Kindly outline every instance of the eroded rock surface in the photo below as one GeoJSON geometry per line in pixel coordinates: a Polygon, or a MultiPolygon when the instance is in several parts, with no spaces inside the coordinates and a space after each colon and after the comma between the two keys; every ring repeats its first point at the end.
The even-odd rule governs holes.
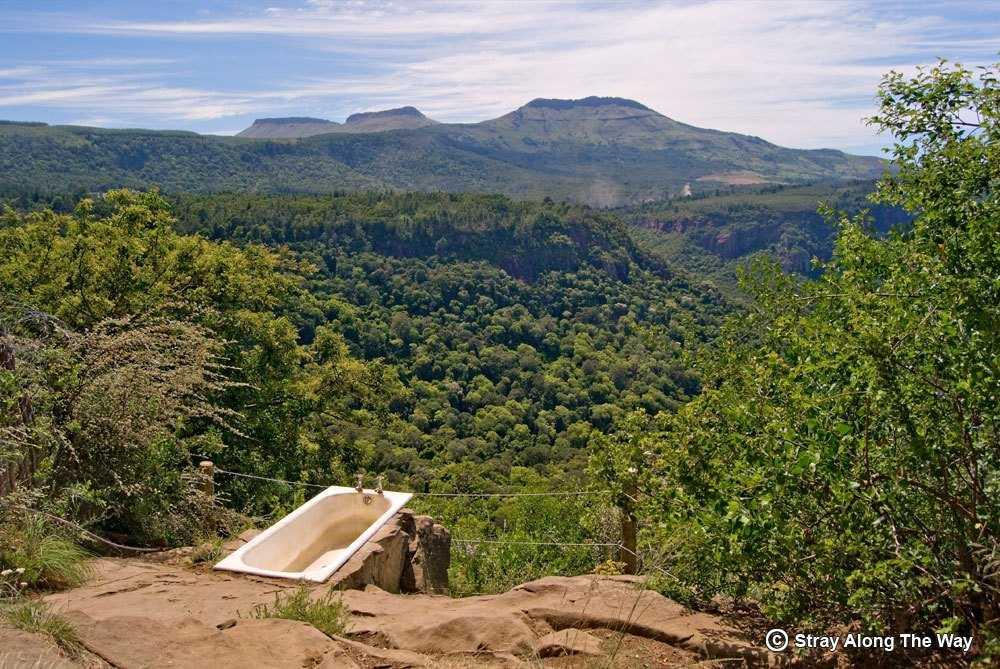
{"type": "MultiPolygon", "coordinates": [[[[341,595],[351,614],[346,637],[329,637],[303,622],[249,619],[249,612],[258,604],[273,602],[275,595],[299,587],[296,583],[135,559],[98,559],[95,578],[83,587],[47,597],[51,605],[75,622],[80,638],[90,652],[117,667],[293,667],[518,666],[554,662],[554,666],[583,666],[614,647],[609,637],[629,636],[655,648],[657,657],[671,657],[670,666],[713,658],[741,658],[752,665],[766,666],[770,658],[719,617],[690,611],[654,592],[643,590],[639,578],[599,576],[551,577],[527,583],[503,594],[455,599],[438,595],[397,595],[368,584],[364,590],[344,590],[341,595]]],[[[317,597],[327,592],[328,584],[310,586],[317,597]]]]}
{"type": "Polygon", "coordinates": [[[543,636],[534,642],[534,651],[540,658],[557,657],[572,655],[599,656],[603,654],[603,651],[600,640],[584,631],[577,629],[564,629],[543,636]]]}
{"type": "Polygon", "coordinates": [[[450,564],[450,552],[451,540],[449,531],[429,516],[414,516],[407,561],[402,576],[401,588],[405,592],[420,592],[432,594],[448,594],[448,568],[450,564]]]}
{"type": "MultiPolygon", "coordinates": [[[[94,578],[85,586],[46,597],[50,605],[73,621],[90,658],[122,669],[162,667],[226,669],[240,667],[320,667],[324,668],[429,667],[587,666],[597,660],[603,666],[680,666],[712,659],[734,659],[754,667],[777,664],[777,660],[752,644],[719,616],[692,612],[654,592],[643,589],[639,577],[609,576],[550,577],[523,584],[503,594],[453,599],[438,593],[446,593],[451,536],[431,518],[403,510],[325,584],[306,584],[317,598],[337,589],[351,614],[345,637],[329,636],[301,621],[252,618],[253,609],[301,586],[296,582],[211,570],[211,564],[191,565],[195,551],[187,549],[141,558],[96,560],[94,578]],[[634,652],[646,653],[640,662],[634,652]]],[[[32,638],[15,637],[0,628],[0,640],[63,667],[68,659],[51,645],[32,638]]],[[[234,551],[256,535],[251,530],[225,545],[224,551],[234,551]]]]}
{"type": "Polygon", "coordinates": [[[69,659],[51,640],[41,635],[33,634],[0,625],[0,668],[41,667],[48,669],[72,669],[76,664],[69,659]]]}

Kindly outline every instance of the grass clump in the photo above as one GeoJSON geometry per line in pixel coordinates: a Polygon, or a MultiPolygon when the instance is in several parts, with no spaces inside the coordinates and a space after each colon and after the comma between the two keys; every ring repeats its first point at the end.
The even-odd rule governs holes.
{"type": "Polygon", "coordinates": [[[79,656],[82,650],[82,645],[74,627],[70,622],[60,615],[51,611],[49,605],[38,599],[24,599],[10,604],[0,606],[0,619],[17,629],[27,632],[47,635],[62,649],[73,658],[79,656]]]}
{"type": "Polygon", "coordinates": [[[309,624],[329,636],[342,635],[347,631],[349,611],[339,594],[329,591],[319,598],[312,598],[310,589],[303,585],[291,593],[279,593],[272,604],[259,604],[251,610],[250,617],[257,619],[275,618],[301,621],[309,624]]]}
{"type": "Polygon", "coordinates": [[[92,573],[88,552],[41,518],[29,515],[19,522],[0,527],[0,545],[4,546],[0,551],[0,564],[15,569],[23,569],[23,580],[31,587],[42,587],[56,589],[71,587],[84,582],[92,573]]]}
{"type": "Polygon", "coordinates": [[[190,564],[194,565],[210,563],[213,564],[219,561],[223,557],[224,551],[223,547],[224,541],[220,538],[215,538],[203,542],[195,546],[188,557],[190,564]]]}

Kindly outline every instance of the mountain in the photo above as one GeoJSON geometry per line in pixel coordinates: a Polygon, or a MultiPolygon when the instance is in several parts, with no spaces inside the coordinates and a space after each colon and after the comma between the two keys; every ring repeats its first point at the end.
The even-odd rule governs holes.
{"type": "Polygon", "coordinates": [[[518,109],[496,119],[483,122],[479,125],[501,135],[530,140],[529,145],[533,142],[572,142],[585,144],[626,146],[635,148],[660,149],[668,148],[679,139],[696,137],[704,133],[714,133],[677,122],[635,101],[611,97],[589,97],[577,100],[535,99],[518,109]]]}
{"type": "Polygon", "coordinates": [[[356,113],[349,116],[343,124],[323,119],[303,117],[269,118],[256,119],[252,125],[236,135],[242,137],[264,139],[283,139],[300,138],[323,134],[341,132],[361,133],[423,127],[437,123],[412,106],[380,111],[356,113]]]}
{"type": "Polygon", "coordinates": [[[694,127],[669,118],[637,102],[620,98],[591,97],[578,100],[537,99],[500,118],[469,124],[434,123],[412,107],[354,115],[343,124],[308,118],[261,119],[238,137],[203,136],[191,133],[0,123],[0,188],[25,187],[62,191],[156,184],[169,191],[335,192],[365,188],[426,191],[500,192],[514,197],[563,199],[601,206],[617,206],[665,199],[684,192],[705,193],[724,185],[779,184],[867,179],[880,175],[886,163],[878,158],[850,155],[834,150],[803,150],[783,148],[756,137],[694,127]]]}
{"type": "Polygon", "coordinates": [[[342,131],[353,132],[377,132],[390,130],[418,128],[433,125],[437,122],[427,117],[414,107],[410,106],[380,111],[356,113],[348,117],[342,127],[342,131]]]}
{"type": "Polygon", "coordinates": [[[342,128],[341,124],[324,119],[305,117],[287,117],[283,118],[266,118],[256,119],[251,126],[238,133],[236,136],[263,139],[292,138],[304,137],[332,132],[342,128]]]}

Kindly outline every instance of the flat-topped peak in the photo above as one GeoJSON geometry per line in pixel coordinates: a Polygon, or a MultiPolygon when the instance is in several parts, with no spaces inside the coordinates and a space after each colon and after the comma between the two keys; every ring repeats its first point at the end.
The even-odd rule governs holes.
{"type": "Polygon", "coordinates": [[[240,132],[238,136],[250,138],[267,139],[281,139],[303,137],[313,135],[335,132],[342,128],[341,124],[325,119],[309,117],[274,117],[275,118],[257,118],[250,127],[240,132]]]}
{"type": "Polygon", "coordinates": [[[325,119],[310,117],[275,117],[273,118],[260,118],[254,120],[253,125],[268,124],[334,124],[335,122],[325,119]]]}
{"type": "Polygon", "coordinates": [[[653,110],[636,101],[618,97],[608,97],[590,96],[579,99],[555,99],[537,98],[525,104],[522,108],[544,108],[560,110],[567,110],[602,107],[623,107],[652,112],[653,110]]]}
{"type": "Polygon", "coordinates": [[[416,108],[412,106],[405,106],[403,107],[377,111],[354,113],[347,117],[345,123],[349,125],[369,120],[376,119],[394,117],[405,117],[425,120],[429,121],[431,120],[416,108]]]}
{"type": "Polygon", "coordinates": [[[389,130],[412,129],[436,124],[437,122],[429,118],[411,105],[398,108],[377,111],[354,113],[347,118],[344,125],[344,132],[377,132],[389,130]]]}

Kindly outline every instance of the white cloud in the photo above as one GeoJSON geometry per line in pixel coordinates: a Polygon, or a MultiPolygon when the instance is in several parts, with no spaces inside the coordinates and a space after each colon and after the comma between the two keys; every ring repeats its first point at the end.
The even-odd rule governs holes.
{"type": "MultiPolygon", "coordinates": [[[[499,115],[533,98],[614,95],[636,99],[673,118],[697,125],[754,134],[787,146],[870,146],[875,140],[861,119],[873,111],[875,86],[888,68],[907,70],[940,56],[990,60],[996,51],[997,17],[972,17],[967,11],[940,17],[932,6],[901,5],[884,8],[873,2],[818,3],[813,1],[592,4],[505,2],[406,4],[312,0],[301,6],[273,6],[259,12],[166,21],[92,21],[62,29],[114,35],[219,41],[228,35],[265,36],[316,56],[331,54],[367,65],[370,72],[308,78],[290,73],[277,82],[248,82],[236,93],[205,84],[174,86],[162,63],[130,63],[131,72],[147,72],[145,80],[116,72],[92,82],[68,81],[50,64],[41,73],[17,66],[0,71],[0,80],[21,77],[21,91],[0,85],[0,107],[43,103],[90,112],[107,105],[107,85],[114,89],[114,113],[193,121],[246,114],[269,115],[321,108],[339,112],[412,104],[442,121],[474,121],[499,115]]],[[[90,67],[103,71],[110,65],[93,62],[90,67]]]]}

